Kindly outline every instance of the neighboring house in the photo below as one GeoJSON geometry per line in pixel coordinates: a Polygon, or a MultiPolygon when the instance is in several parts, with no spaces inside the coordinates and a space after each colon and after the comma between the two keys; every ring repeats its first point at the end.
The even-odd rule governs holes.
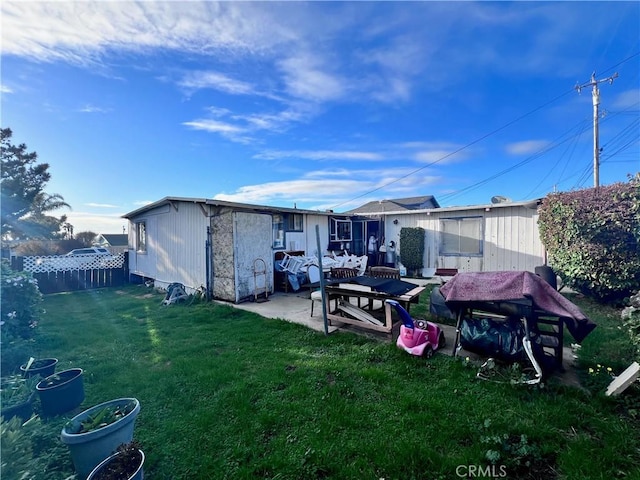
{"type": "Polygon", "coordinates": [[[351,210],[345,213],[352,215],[389,212],[406,211],[410,211],[439,208],[440,206],[434,197],[430,196],[421,196],[387,200],[373,201],[367,203],[355,209],[351,210]]]}
{"type": "Polygon", "coordinates": [[[93,242],[94,246],[97,246],[109,249],[110,253],[117,254],[128,250],[128,234],[100,234],[96,236],[93,242]]]}
{"type": "Polygon", "coordinates": [[[425,249],[423,264],[425,268],[454,268],[460,271],[489,271],[518,270],[535,271],[536,266],[544,265],[546,260],[545,250],[539,236],[537,206],[541,203],[541,199],[523,202],[505,202],[470,206],[417,209],[400,208],[394,211],[388,207],[398,200],[380,202],[381,208],[376,212],[372,202],[350,212],[380,223],[380,230],[384,232],[385,245],[394,240],[397,254],[401,258],[400,230],[404,227],[422,227],[425,231],[425,249]],[[361,210],[366,206],[368,211],[361,210]]]}
{"type": "Polygon", "coordinates": [[[145,280],[154,279],[156,286],[164,287],[174,282],[182,283],[190,293],[202,287],[210,297],[235,302],[243,301],[264,287],[271,293],[274,288],[274,260],[276,252],[292,250],[318,256],[316,224],[321,238],[321,255],[329,248],[331,239],[334,245],[351,236],[348,221],[327,212],[244,204],[200,198],[167,197],[124,215],[129,222],[129,260],[130,276],[145,280]],[[257,273],[263,270],[263,261],[267,275],[257,273]]]}

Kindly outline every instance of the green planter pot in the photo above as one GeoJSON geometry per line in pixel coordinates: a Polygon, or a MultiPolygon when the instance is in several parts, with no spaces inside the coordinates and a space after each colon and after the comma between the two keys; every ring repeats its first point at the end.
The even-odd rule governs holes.
{"type": "Polygon", "coordinates": [[[30,370],[26,370],[26,364],[22,365],[20,368],[21,373],[27,377],[39,375],[43,378],[47,377],[54,374],[58,359],[54,358],[45,358],[43,359],[39,359],[34,361],[29,369],[30,370]]]}
{"type": "Polygon", "coordinates": [[[52,416],[68,412],[79,406],[84,399],[83,370],[79,368],[72,368],[49,376],[40,381],[36,386],[40,399],[43,416],[52,416]]]}
{"type": "MultiPolygon", "coordinates": [[[[121,453],[117,452],[105,459],[92,470],[86,480],[95,480],[101,478],[120,480],[119,479],[125,480],[122,477],[108,476],[106,472],[111,464],[119,459],[121,453]]],[[[142,450],[138,450],[139,456],[140,454],[139,464],[136,470],[125,479],[127,480],[143,480],[144,477],[143,466],[145,460],[145,456],[142,450]]]]}
{"type": "Polygon", "coordinates": [[[121,398],[99,404],[84,411],[72,418],[63,428],[61,432],[61,441],[69,447],[74,466],[79,479],[85,479],[98,464],[113,454],[120,445],[132,442],[135,421],[140,410],[140,402],[134,398],[121,398]],[[135,407],[128,414],[112,423],[91,431],[83,433],[71,433],[79,430],[80,424],[106,407],[123,407],[130,402],[135,402],[135,407]]]}

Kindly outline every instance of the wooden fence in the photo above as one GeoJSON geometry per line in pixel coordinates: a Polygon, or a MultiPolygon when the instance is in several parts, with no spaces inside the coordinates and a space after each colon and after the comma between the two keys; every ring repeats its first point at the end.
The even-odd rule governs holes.
{"type": "Polygon", "coordinates": [[[18,271],[29,271],[37,281],[41,293],[46,294],[71,291],[121,286],[129,282],[128,251],[104,259],[84,261],[82,257],[72,258],[59,256],[39,257],[11,257],[11,268],[18,271]]]}

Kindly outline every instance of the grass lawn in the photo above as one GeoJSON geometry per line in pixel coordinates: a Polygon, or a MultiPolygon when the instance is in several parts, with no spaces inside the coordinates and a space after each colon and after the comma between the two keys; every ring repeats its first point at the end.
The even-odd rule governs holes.
{"type": "MultiPolygon", "coordinates": [[[[543,388],[503,385],[475,379],[476,368],[442,354],[427,360],[410,356],[388,343],[350,333],[333,333],[329,337],[296,324],[268,319],[224,305],[200,303],[161,307],[162,295],[138,286],[46,296],[37,341],[38,355],[60,359],[58,370],[79,366],[85,370],[85,408],[114,398],[134,396],[142,403],[134,434],[146,453],[145,477],[151,479],[231,479],[254,478],[287,479],[440,479],[485,478],[536,479],[640,479],[640,404],[637,388],[619,400],[549,381],[543,388]]],[[[632,353],[615,311],[575,299],[599,326],[584,342],[582,363],[584,367],[604,361],[619,371],[630,363],[632,353]]],[[[70,459],[64,446],[43,479],[63,479],[72,473],[70,459]]],[[[47,421],[41,426],[56,437],[67,416],[47,421]]],[[[47,455],[47,448],[41,447],[38,454],[47,455]]]]}

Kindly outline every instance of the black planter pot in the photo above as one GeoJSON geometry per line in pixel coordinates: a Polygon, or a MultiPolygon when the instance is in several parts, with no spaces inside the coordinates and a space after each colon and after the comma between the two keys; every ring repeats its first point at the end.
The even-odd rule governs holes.
{"type": "Polygon", "coordinates": [[[23,422],[27,420],[32,416],[33,412],[33,403],[36,397],[36,392],[33,392],[29,397],[29,398],[22,402],[12,406],[1,409],[0,415],[4,418],[5,422],[14,417],[20,418],[23,422]]]}
{"type": "Polygon", "coordinates": [[[84,399],[83,370],[79,368],[72,368],[47,377],[42,380],[36,385],[36,389],[39,394],[43,416],[52,416],[64,413],[74,409],[80,405],[84,399]]]}
{"type": "MultiPolygon", "coordinates": [[[[95,480],[100,475],[104,475],[104,471],[108,469],[109,465],[113,462],[117,460],[121,453],[117,452],[104,460],[92,470],[86,480],[95,480]]],[[[142,450],[138,450],[140,460],[137,470],[128,476],[126,480],[143,480],[144,477],[143,466],[145,460],[145,456],[142,450]]]]}
{"type": "Polygon", "coordinates": [[[54,374],[58,359],[54,358],[46,358],[40,359],[34,361],[28,370],[26,370],[27,364],[21,365],[20,370],[27,378],[32,376],[39,375],[43,378],[47,377],[54,374]]]}

